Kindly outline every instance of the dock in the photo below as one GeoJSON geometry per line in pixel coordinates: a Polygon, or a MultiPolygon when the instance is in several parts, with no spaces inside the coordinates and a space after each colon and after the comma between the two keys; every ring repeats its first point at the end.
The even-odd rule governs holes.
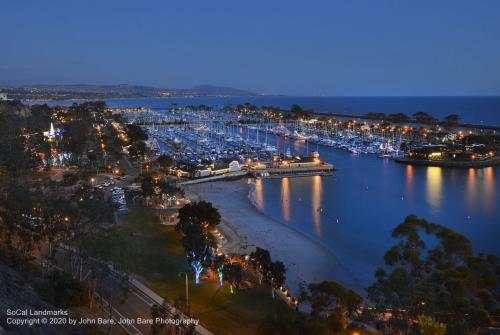
{"type": "Polygon", "coordinates": [[[226,180],[231,180],[238,179],[244,177],[248,175],[248,171],[244,170],[240,170],[242,171],[230,172],[219,175],[207,177],[197,178],[195,179],[185,180],[177,183],[178,186],[197,184],[202,183],[216,181],[226,180]]]}
{"type": "Polygon", "coordinates": [[[273,167],[259,168],[249,169],[249,174],[255,177],[292,177],[307,176],[311,176],[322,175],[320,176],[332,175],[334,168],[333,164],[326,163],[322,163],[324,164],[314,166],[300,167],[273,167]]]}
{"type": "Polygon", "coordinates": [[[290,177],[313,176],[325,176],[332,175],[335,167],[331,164],[325,163],[318,166],[310,167],[280,167],[258,168],[250,168],[235,172],[232,172],[221,175],[199,178],[189,180],[185,180],[177,183],[178,186],[190,185],[208,182],[239,179],[246,176],[255,178],[260,177],[271,178],[290,177]]]}

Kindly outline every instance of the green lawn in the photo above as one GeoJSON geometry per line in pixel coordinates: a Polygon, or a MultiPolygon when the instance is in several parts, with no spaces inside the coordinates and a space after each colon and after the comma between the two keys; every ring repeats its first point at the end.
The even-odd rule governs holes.
{"type": "MultiPolygon", "coordinates": [[[[121,254],[126,260],[124,266],[132,273],[139,277],[152,289],[167,300],[174,301],[184,295],[184,278],[179,276],[179,272],[190,271],[180,242],[181,236],[174,228],[160,225],[157,217],[150,212],[142,211],[122,215],[119,219],[119,224],[110,230],[112,236],[120,236],[107,241],[105,248],[110,251],[111,260],[121,254]]],[[[198,286],[191,280],[189,290],[190,306],[193,316],[200,318],[202,324],[215,334],[255,334],[255,330],[261,320],[273,310],[274,302],[270,296],[269,288],[265,287],[255,288],[230,294],[228,284],[219,289],[216,281],[202,281],[198,286]]]]}

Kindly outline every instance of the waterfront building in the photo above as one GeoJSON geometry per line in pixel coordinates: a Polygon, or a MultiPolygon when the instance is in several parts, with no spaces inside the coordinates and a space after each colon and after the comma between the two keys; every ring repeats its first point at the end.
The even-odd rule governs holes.
{"type": "Polygon", "coordinates": [[[490,148],[483,144],[470,144],[472,145],[460,146],[434,145],[426,145],[410,151],[408,155],[410,158],[419,160],[440,161],[448,160],[449,161],[461,161],[482,160],[494,157],[496,154],[495,148],[490,148]]]}
{"type": "Polygon", "coordinates": [[[196,170],[195,169],[194,176],[196,178],[206,177],[211,175],[211,169],[209,168],[201,168],[196,170]]]}
{"type": "Polygon", "coordinates": [[[221,175],[230,172],[229,164],[226,162],[221,161],[217,161],[212,164],[212,175],[221,175]]]}
{"type": "Polygon", "coordinates": [[[297,157],[290,161],[289,160],[288,166],[292,168],[301,168],[314,167],[320,165],[321,163],[318,158],[310,157],[297,157]]]}
{"type": "Polygon", "coordinates": [[[241,169],[241,167],[238,161],[234,160],[229,163],[229,172],[233,172],[240,171],[241,169]]]}

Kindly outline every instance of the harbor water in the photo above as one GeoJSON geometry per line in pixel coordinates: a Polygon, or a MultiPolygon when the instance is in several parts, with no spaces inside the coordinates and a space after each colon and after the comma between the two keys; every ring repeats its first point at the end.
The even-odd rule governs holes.
{"type": "MultiPolygon", "coordinates": [[[[375,269],[383,264],[383,254],[398,241],[391,238],[391,231],[409,215],[414,214],[432,222],[444,225],[469,237],[476,252],[500,254],[500,167],[491,167],[479,169],[460,169],[405,165],[374,155],[355,154],[329,147],[268,134],[265,142],[276,147],[280,153],[289,152],[294,155],[306,155],[318,150],[322,160],[334,164],[336,170],[332,176],[318,176],[287,178],[268,178],[253,180],[250,185],[249,198],[259,212],[315,240],[332,251],[340,264],[351,273],[353,284],[358,288],[366,287],[372,282],[375,269]]],[[[249,102],[258,105],[272,105],[284,107],[297,103],[306,108],[342,113],[364,114],[368,112],[401,113],[411,114],[420,110],[440,118],[451,113],[459,114],[465,122],[500,125],[500,98],[356,98],[318,98],[256,97],[252,98],[211,98],[127,99],[106,101],[109,107],[137,107],[141,106],[159,111],[169,108],[172,103],[183,105],[223,105],[249,102]]],[[[248,129],[241,128],[233,130],[244,138],[248,136],[248,129]]],[[[263,131],[259,135],[259,142],[263,143],[265,135],[263,131]]],[[[70,104],[71,102],[53,102],[50,104],[70,104]]],[[[256,138],[253,130],[249,136],[256,138]]]]}
{"type": "MultiPolygon", "coordinates": [[[[341,264],[351,272],[356,286],[365,287],[372,282],[375,269],[383,264],[383,254],[398,241],[391,238],[391,231],[409,215],[414,214],[432,222],[444,225],[465,235],[470,239],[476,252],[500,254],[500,246],[498,242],[500,235],[500,167],[477,169],[449,169],[434,167],[403,165],[391,160],[369,155],[357,155],[327,147],[318,147],[322,159],[335,165],[336,170],[332,176],[318,176],[276,179],[272,178],[255,180],[251,186],[250,199],[258,210],[278,221],[314,239],[331,250],[341,264]]],[[[280,146],[291,147],[295,153],[299,154],[312,149],[316,150],[316,145],[279,138],[275,141],[280,146]]]]}

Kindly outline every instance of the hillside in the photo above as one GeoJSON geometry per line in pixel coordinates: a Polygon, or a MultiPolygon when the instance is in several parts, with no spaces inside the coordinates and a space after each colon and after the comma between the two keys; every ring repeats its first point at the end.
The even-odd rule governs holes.
{"type": "Polygon", "coordinates": [[[23,100],[76,100],[80,99],[89,100],[106,99],[129,98],[175,97],[197,97],[220,96],[256,96],[256,93],[229,87],[225,87],[206,85],[202,85],[184,89],[178,88],[161,88],[148,86],[130,85],[90,85],[77,84],[73,85],[32,85],[13,87],[0,87],[0,92],[6,93],[10,99],[23,100]]]}
{"type": "Polygon", "coordinates": [[[18,309],[25,310],[56,310],[59,309],[41,300],[31,285],[25,280],[21,274],[13,269],[0,259],[0,334],[55,334],[73,334],[75,330],[64,329],[64,327],[47,325],[37,325],[32,327],[24,326],[16,326],[7,324],[7,316],[6,314],[8,309],[14,310],[18,309]]]}

